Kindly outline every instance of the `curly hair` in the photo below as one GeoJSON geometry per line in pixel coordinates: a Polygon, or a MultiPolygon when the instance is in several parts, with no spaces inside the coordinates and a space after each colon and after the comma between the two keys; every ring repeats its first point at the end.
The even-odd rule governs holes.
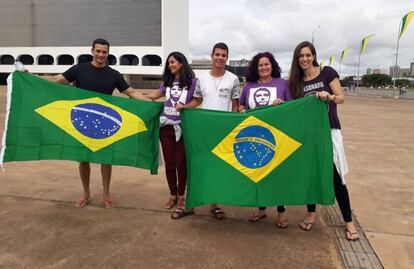
{"type": "Polygon", "coordinates": [[[248,68],[248,72],[246,78],[247,82],[254,82],[258,80],[259,79],[258,68],[259,61],[260,59],[265,57],[265,58],[269,59],[270,62],[272,66],[272,72],[271,77],[276,78],[280,78],[281,76],[281,69],[278,63],[275,59],[272,53],[268,52],[257,53],[253,58],[248,68]]]}

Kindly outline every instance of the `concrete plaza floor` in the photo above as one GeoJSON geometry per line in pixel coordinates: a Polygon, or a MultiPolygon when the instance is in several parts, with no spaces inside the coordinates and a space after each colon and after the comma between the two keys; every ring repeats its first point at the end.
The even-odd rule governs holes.
{"type": "MultiPolygon", "coordinates": [[[[225,207],[228,218],[223,221],[214,220],[209,214],[207,207],[197,208],[195,215],[176,221],[170,219],[170,211],[161,208],[169,194],[162,166],[157,176],[151,176],[147,171],[128,167],[114,167],[111,190],[116,205],[115,209],[103,209],[99,165],[92,165],[92,205],[82,209],[73,207],[73,201],[79,198],[81,188],[76,162],[60,161],[39,161],[35,162],[6,163],[5,167],[7,171],[0,174],[0,268],[333,268],[342,268],[341,257],[337,250],[335,233],[327,223],[327,209],[319,210],[318,219],[311,232],[305,232],[297,227],[305,213],[305,207],[288,207],[289,229],[276,229],[275,223],[276,212],[269,209],[267,218],[258,223],[249,223],[246,218],[251,208],[225,207]]],[[[414,200],[413,169],[414,154],[414,102],[407,100],[381,99],[358,97],[348,97],[346,103],[339,108],[350,171],[347,181],[354,213],[385,268],[413,268],[414,262],[410,254],[414,249],[414,200]]],[[[0,87],[0,122],[4,119],[5,89],[0,87]]]]}

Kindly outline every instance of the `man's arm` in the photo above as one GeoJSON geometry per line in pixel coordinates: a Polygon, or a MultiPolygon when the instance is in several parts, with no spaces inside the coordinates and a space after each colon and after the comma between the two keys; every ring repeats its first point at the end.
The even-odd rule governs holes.
{"type": "Polygon", "coordinates": [[[140,90],[130,87],[129,88],[121,92],[129,97],[133,99],[138,99],[143,100],[152,101],[152,100],[141,93],[138,91],[140,90]]]}
{"type": "Polygon", "coordinates": [[[42,78],[49,81],[61,84],[69,84],[70,82],[61,74],[53,76],[39,76],[42,78]]]}
{"type": "Polygon", "coordinates": [[[238,112],[239,110],[239,99],[232,99],[232,112],[238,112]]]}

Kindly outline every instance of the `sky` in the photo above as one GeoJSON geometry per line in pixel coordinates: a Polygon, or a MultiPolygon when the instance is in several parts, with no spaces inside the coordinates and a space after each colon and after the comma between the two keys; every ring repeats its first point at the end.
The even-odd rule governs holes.
{"type": "MultiPolygon", "coordinates": [[[[341,62],[341,76],[353,75],[357,74],[358,58],[362,39],[369,34],[374,34],[360,58],[360,74],[365,74],[367,68],[380,68],[388,71],[390,66],[395,65],[395,56],[400,23],[403,16],[414,9],[414,1],[406,0],[372,0],[368,1],[356,0],[310,0],[306,1],[300,0],[189,0],[189,33],[190,59],[209,59],[212,47],[215,43],[223,41],[228,44],[230,52],[229,59],[251,59],[256,53],[266,51],[272,52],[282,69],[282,76],[288,76],[294,48],[302,41],[311,41],[313,35],[319,63],[323,60],[328,64],[330,56],[335,56],[335,60],[332,65],[338,72],[341,51],[345,48],[350,48],[348,56],[341,62]]],[[[399,41],[398,65],[407,69],[414,60],[414,18],[399,41]]]]}

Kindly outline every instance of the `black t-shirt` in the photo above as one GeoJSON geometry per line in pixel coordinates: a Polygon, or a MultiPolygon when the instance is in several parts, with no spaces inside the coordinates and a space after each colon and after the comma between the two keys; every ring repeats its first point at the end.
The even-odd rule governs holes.
{"type": "Polygon", "coordinates": [[[89,63],[84,63],[75,65],[70,68],[62,74],[69,82],[75,82],[74,85],[79,88],[92,91],[110,95],[112,94],[115,88],[116,88],[121,92],[131,87],[128,84],[119,72],[107,66],[100,68],[98,68],[92,65],[90,61],[89,63]]]}
{"type": "MultiPolygon", "coordinates": [[[[304,90],[305,96],[313,95],[317,92],[326,91],[333,95],[333,91],[329,85],[330,82],[339,77],[338,73],[332,68],[326,65],[321,71],[319,75],[315,78],[309,81],[304,82],[304,90]]],[[[340,122],[337,113],[337,104],[333,102],[328,102],[328,112],[330,124],[330,127],[334,129],[341,129],[340,122]]]]}

